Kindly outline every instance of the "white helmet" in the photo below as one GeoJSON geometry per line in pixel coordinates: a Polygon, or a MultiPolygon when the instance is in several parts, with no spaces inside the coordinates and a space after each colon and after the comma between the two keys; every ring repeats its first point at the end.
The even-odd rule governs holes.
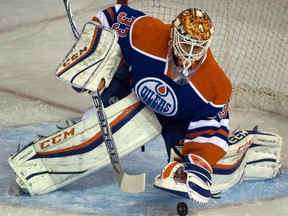
{"type": "Polygon", "coordinates": [[[205,55],[210,45],[213,35],[214,29],[211,20],[207,14],[201,10],[196,8],[192,8],[184,11],[179,14],[176,19],[172,21],[172,27],[171,31],[172,45],[175,58],[176,56],[177,65],[184,68],[184,75],[186,76],[190,74],[188,69],[205,55]]]}

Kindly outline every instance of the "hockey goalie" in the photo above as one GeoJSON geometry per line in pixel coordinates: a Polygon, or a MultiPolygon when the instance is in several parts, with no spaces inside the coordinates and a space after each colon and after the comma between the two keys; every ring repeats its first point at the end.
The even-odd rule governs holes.
{"type": "MultiPolygon", "coordinates": [[[[146,15],[142,12],[122,5],[115,5],[97,13],[93,19],[85,25],[79,38],[56,71],[56,76],[68,83],[77,91],[91,94],[95,107],[85,113],[82,120],[47,137],[31,142],[17,153],[9,158],[9,163],[17,175],[16,184],[24,191],[32,195],[42,194],[54,191],[91,173],[111,163],[115,165],[116,172],[123,173],[122,169],[116,167],[122,157],[147,143],[160,134],[164,139],[163,151],[167,152],[168,164],[159,164],[159,172],[153,184],[155,188],[167,191],[187,198],[199,203],[206,204],[212,195],[231,188],[244,180],[259,180],[275,178],[280,172],[281,164],[280,158],[282,141],[280,136],[273,133],[254,130],[242,130],[230,133],[229,128],[229,101],[232,90],[231,83],[215,60],[209,47],[214,34],[214,28],[210,17],[202,10],[195,8],[188,9],[182,12],[168,25],[159,20],[146,15]]],[[[135,184],[125,184],[126,191],[138,184],[137,180],[135,184]]],[[[120,186],[128,179],[121,178],[120,186]]]]}

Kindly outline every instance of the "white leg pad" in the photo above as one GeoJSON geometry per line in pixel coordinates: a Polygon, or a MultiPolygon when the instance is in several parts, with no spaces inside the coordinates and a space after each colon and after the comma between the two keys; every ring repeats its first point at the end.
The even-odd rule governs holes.
{"type": "Polygon", "coordinates": [[[213,172],[212,179],[213,183],[211,189],[212,193],[228,190],[244,180],[262,180],[274,178],[280,173],[281,163],[281,158],[280,160],[281,152],[282,140],[280,136],[276,134],[256,131],[243,131],[236,132],[229,140],[229,146],[228,151],[224,158],[217,163],[213,168],[213,172]]]}
{"type": "MultiPolygon", "coordinates": [[[[17,176],[17,182],[20,187],[32,195],[43,194],[56,190],[66,185],[92,173],[109,164],[110,160],[103,140],[101,130],[98,124],[97,116],[94,115],[71,126],[39,140],[32,142],[25,147],[18,153],[10,157],[8,161],[17,176]]],[[[109,107],[106,110],[107,117],[112,130],[116,146],[120,157],[122,157],[134,151],[160,134],[161,130],[161,126],[153,112],[142,104],[133,93],[109,107]]]]}
{"type": "Polygon", "coordinates": [[[220,191],[225,191],[229,189],[242,181],[245,168],[246,164],[246,159],[245,154],[247,150],[252,143],[253,135],[246,131],[238,131],[234,136],[230,137],[229,141],[229,145],[227,153],[217,164],[213,166],[212,182],[211,191],[212,193],[216,193],[220,191]]]}
{"type": "Polygon", "coordinates": [[[246,159],[246,166],[245,171],[244,180],[261,180],[270,179],[275,177],[279,174],[281,167],[281,157],[282,139],[279,135],[271,133],[263,133],[261,134],[256,134],[253,138],[253,143],[250,147],[247,152],[246,159]]]}

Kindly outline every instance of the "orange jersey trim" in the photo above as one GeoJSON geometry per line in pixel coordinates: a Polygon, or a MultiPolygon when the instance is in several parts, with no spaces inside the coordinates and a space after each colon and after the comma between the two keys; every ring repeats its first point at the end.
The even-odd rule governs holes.
{"type": "Polygon", "coordinates": [[[200,136],[204,134],[207,134],[212,135],[217,134],[215,133],[221,134],[226,137],[230,137],[229,136],[228,132],[222,129],[219,129],[215,131],[216,130],[211,130],[212,129],[203,131],[192,133],[185,135],[188,137],[186,138],[192,139],[200,136]]]}
{"type": "Polygon", "coordinates": [[[92,19],[92,21],[96,22],[101,23],[101,22],[98,17],[94,16],[92,19]]]}
{"type": "Polygon", "coordinates": [[[111,7],[109,8],[107,8],[106,12],[107,11],[109,15],[111,20],[114,20],[115,13],[113,11],[111,7]]]}
{"type": "Polygon", "coordinates": [[[148,54],[161,58],[166,59],[167,53],[169,48],[168,43],[170,39],[170,35],[171,25],[169,24],[165,24],[161,21],[152,17],[146,16],[141,17],[134,22],[132,32],[131,42],[134,47],[148,54]]]}
{"type": "Polygon", "coordinates": [[[206,160],[211,166],[214,166],[218,161],[224,157],[226,153],[222,148],[215,145],[211,143],[204,143],[188,142],[183,145],[182,153],[184,157],[185,156],[191,153],[199,156],[206,160]]]}
{"type": "Polygon", "coordinates": [[[222,105],[226,103],[229,99],[231,95],[232,91],[232,85],[230,81],[219,66],[215,60],[210,49],[208,49],[205,60],[198,70],[195,75],[192,79],[192,83],[204,98],[208,101],[210,101],[216,105],[222,105]]]}

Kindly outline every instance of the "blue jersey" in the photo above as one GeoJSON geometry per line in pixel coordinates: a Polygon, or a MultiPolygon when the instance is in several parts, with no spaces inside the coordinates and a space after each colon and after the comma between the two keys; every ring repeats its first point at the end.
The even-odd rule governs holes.
{"type": "Polygon", "coordinates": [[[126,64],[130,67],[133,83],[132,87],[139,99],[157,113],[190,122],[187,130],[182,152],[185,155],[193,153],[203,157],[212,165],[224,156],[227,150],[229,130],[228,123],[229,116],[228,111],[228,101],[232,91],[231,83],[214,59],[211,50],[209,49],[202,64],[196,73],[186,85],[179,85],[172,80],[169,75],[170,69],[168,61],[170,34],[171,26],[155,18],[146,15],[141,12],[125,6],[116,5],[97,14],[92,20],[101,22],[104,25],[117,31],[119,38],[118,42],[121,48],[122,54],[126,64]]]}

